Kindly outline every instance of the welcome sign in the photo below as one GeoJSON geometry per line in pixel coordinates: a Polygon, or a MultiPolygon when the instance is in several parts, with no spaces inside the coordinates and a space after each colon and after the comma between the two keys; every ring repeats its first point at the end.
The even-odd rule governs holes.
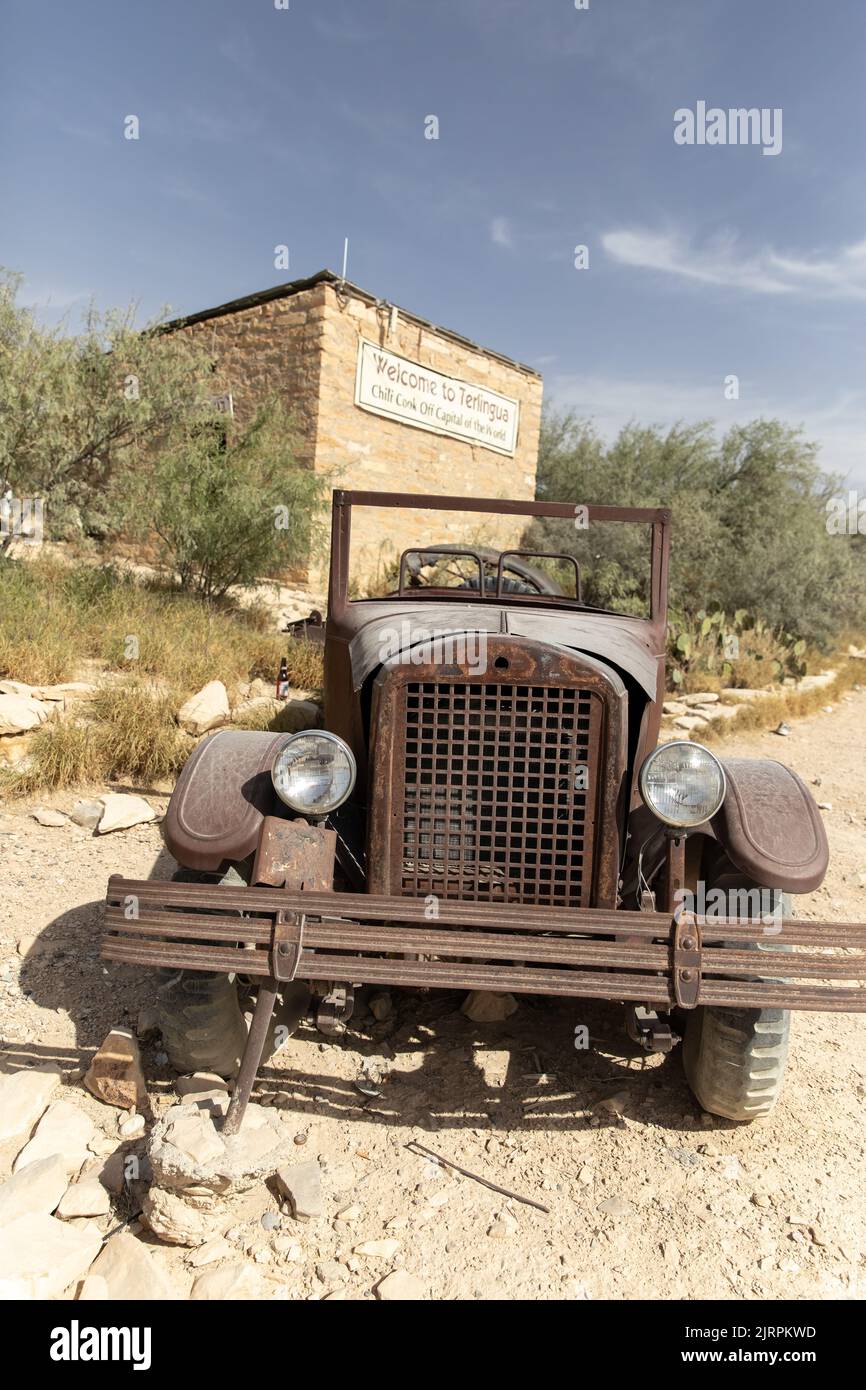
{"type": "Polygon", "coordinates": [[[362,339],[359,344],[354,403],[361,408],[408,425],[476,444],[513,457],[517,441],[519,416],[519,401],[474,384],[444,375],[362,339]]]}

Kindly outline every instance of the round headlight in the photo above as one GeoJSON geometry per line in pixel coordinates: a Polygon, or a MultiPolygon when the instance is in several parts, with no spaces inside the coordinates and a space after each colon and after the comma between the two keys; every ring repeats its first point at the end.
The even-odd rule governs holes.
{"type": "Polygon", "coordinates": [[[672,827],[687,828],[701,824],[716,814],[725,799],[726,783],[724,771],[716,757],[705,748],[693,742],[678,741],[664,744],[648,755],[644,762],[639,775],[640,792],[647,806],[663,821],[672,827]]]}
{"type": "Polygon", "coordinates": [[[325,815],[334,810],[344,802],[351,792],[356,778],[356,763],[350,748],[338,736],[322,731],[309,731],[292,735],[277,753],[272,769],[272,780],[276,793],[287,806],[302,814],[325,815]]]}

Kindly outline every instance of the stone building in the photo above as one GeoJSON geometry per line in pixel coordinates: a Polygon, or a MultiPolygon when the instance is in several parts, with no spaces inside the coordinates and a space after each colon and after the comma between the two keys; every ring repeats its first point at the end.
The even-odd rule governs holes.
{"type": "MultiPolygon", "coordinates": [[[[166,330],[194,334],[212,355],[231,412],[240,422],[249,418],[259,401],[278,391],[293,414],[300,461],[327,475],[335,487],[528,499],[534,498],[543,384],[540,375],[532,369],[388,303],[327,271],[174,320],[166,330]]],[[[406,545],[467,539],[514,545],[520,537],[520,523],[502,519],[479,532],[479,515],[445,514],[431,535],[431,521],[400,512],[366,510],[357,514],[353,531],[353,564],[371,574],[406,545]]]]}

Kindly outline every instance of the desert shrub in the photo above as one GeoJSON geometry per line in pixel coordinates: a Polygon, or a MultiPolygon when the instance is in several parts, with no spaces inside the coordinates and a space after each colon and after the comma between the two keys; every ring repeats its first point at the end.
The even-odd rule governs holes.
{"type": "Polygon", "coordinates": [[[742,609],[731,615],[718,610],[708,614],[701,610],[693,618],[672,613],[668,625],[667,643],[668,651],[667,671],[669,688],[685,693],[726,687],[753,688],[783,681],[786,677],[797,678],[806,673],[809,655],[806,642],[782,631],[770,628],[761,618],[752,618],[742,609]]]}
{"type": "Polygon", "coordinates": [[[306,563],[323,540],[319,514],[329,484],[324,476],[295,464],[289,418],[276,399],[262,406],[248,425],[227,428],[196,426],[180,432],[161,449],[152,467],[127,479],[128,511],[142,534],[154,533],[159,539],[162,559],[183,589],[193,590],[208,599],[223,597],[232,586],[253,583],[260,577],[306,563]]]}
{"type": "Polygon", "coordinates": [[[68,538],[84,534],[102,537],[122,522],[117,482],[128,468],[138,465],[155,440],[170,437],[175,430],[214,416],[213,393],[219,390],[208,354],[183,335],[157,333],[157,319],[140,331],[134,325],[135,307],[101,313],[90,307],[77,331],[70,332],[66,322],[53,329],[41,328],[30,311],[17,303],[21,277],[0,269],[0,484],[7,483],[15,497],[41,497],[45,504],[45,522],[49,536],[68,538]]]}
{"type": "MultiPolygon", "coordinates": [[[[859,537],[828,536],[826,502],[839,489],[839,480],[820,472],[816,446],[777,420],[756,420],[717,437],[708,423],[665,430],[627,425],[608,446],[587,422],[556,413],[545,416],[539,457],[538,492],[543,500],[640,506],[670,506],[674,517],[669,600],[674,611],[688,619],[718,610],[731,614],[740,609],[759,616],[767,627],[827,647],[845,626],[862,627],[866,614],[866,574],[859,537]]],[[[543,519],[530,526],[527,542],[540,549],[566,550],[583,562],[587,602],[628,612],[645,612],[648,541],[639,527],[599,524],[582,533],[569,521],[543,519]]]]}

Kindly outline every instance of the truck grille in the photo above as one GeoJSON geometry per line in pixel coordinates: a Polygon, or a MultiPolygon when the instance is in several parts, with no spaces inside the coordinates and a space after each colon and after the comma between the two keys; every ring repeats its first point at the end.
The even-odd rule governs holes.
{"type": "Polygon", "coordinates": [[[595,691],[539,685],[408,682],[401,694],[406,774],[402,794],[395,788],[397,824],[401,838],[401,894],[406,895],[573,906],[589,906],[592,884],[592,855],[603,700],[595,691]]]}

